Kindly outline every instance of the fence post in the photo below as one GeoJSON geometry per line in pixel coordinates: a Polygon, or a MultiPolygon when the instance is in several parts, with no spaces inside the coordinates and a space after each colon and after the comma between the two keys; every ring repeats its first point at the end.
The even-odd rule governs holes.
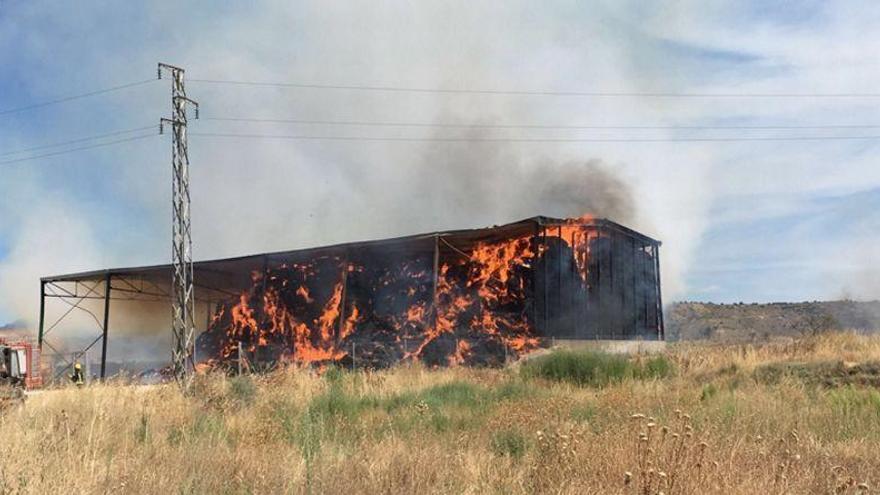
{"type": "Polygon", "coordinates": [[[237,346],[237,374],[240,375],[242,374],[242,346],[241,341],[238,341],[237,346]]]}
{"type": "Polygon", "coordinates": [[[82,358],[85,364],[85,383],[88,385],[91,381],[91,360],[90,351],[86,350],[82,358]]]}

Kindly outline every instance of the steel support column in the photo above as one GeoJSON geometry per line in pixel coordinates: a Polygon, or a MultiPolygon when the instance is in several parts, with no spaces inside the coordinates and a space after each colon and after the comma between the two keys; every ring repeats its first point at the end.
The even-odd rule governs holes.
{"type": "Polygon", "coordinates": [[[348,277],[349,267],[348,254],[347,250],[343,260],[341,279],[341,285],[342,283],[341,293],[339,317],[337,332],[337,339],[336,337],[337,344],[341,343],[341,339],[344,331],[345,325],[346,300],[347,294],[348,277]]]}
{"type": "Polygon", "coordinates": [[[434,234],[433,268],[433,284],[432,293],[431,318],[432,326],[436,329],[437,319],[438,291],[439,277],[439,235],[434,234]]]}
{"type": "Polygon", "coordinates": [[[543,329],[539,328],[538,323],[538,271],[537,266],[540,260],[539,249],[540,224],[536,223],[534,233],[531,242],[531,248],[533,255],[531,263],[532,287],[531,295],[532,313],[532,324],[535,335],[543,336],[543,329]]]}
{"type": "Polygon", "coordinates": [[[543,321],[543,331],[546,337],[550,336],[550,331],[548,321],[548,289],[549,285],[548,278],[548,273],[547,269],[549,262],[548,258],[549,250],[547,246],[547,226],[542,226],[542,259],[543,279],[542,283],[543,301],[542,313],[543,321]]]}
{"type": "Polygon", "coordinates": [[[658,332],[658,336],[660,340],[665,340],[665,328],[663,310],[660,273],[659,252],[659,245],[655,243],[653,247],[654,253],[656,289],[657,294],[658,320],[659,325],[658,332]]]}
{"type": "Polygon", "coordinates": [[[557,228],[557,235],[558,241],[556,242],[557,264],[557,269],[556,306],[557,312],[556,312],[554,337],[566,333],[569,329],[564,327],[566,322],[564,316],[565,311],[563,299],[563,260],[562,245],[564,241],[562,233],[562,228],[560,224],[557,228]]]}
{"type": "Polygon", "coordinates": [[[103,326],[101,360],[100,377],[103,381],[106,375],[106,363],[108,338],[109,322],[110,295],[111,291],[111,274],[108,272],[105,278],[105,294],[104,303],[103,326]]]}
{"type": "Polygon", "coordinates": [[[43,339],[44,333],[45,311],[45,296],[46,298],[45,290],[46,282],[41,280],[40,285],[40,307],[39,318],[38,341],[38,348],[42,353],[43,339]]]}
{"type": "MultiPolygon", "coordinates": [[[[250,336],[250,342],[252,349],[250,354],[251,362],[256,366],[259,362],[258,357],[259,337],[261,328],[265,328],[268,318],[268,316],[265,310],[265,302],[269,272],[269,256],[264,254],[263,258],[261,287],[260,298],[264,301],[263,306],[261,311],[262,315],[257,328],[254,328],[250,336]]],[[[194,345],[195,341],[193,341],[193,355],[194,353],[194,345]]]]}

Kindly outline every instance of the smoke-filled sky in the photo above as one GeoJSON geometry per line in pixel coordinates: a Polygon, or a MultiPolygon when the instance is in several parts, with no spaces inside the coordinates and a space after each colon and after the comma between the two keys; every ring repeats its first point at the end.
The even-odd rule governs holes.
{"type": "MultiPolygon", "coordinates": [[[[681,138],[880,135],[880,128],[788,129],[686,129],[681,126],[753,126],[880,125],[879,98],[764,97],[608,97],[302,89],[189,82],[186,90],[200,103],[203,120],[190,124],[194,251],[201,259],[454,228],[485,226],[537,215],[578,215],[588,209],[660,238],[666,300],[762,301],[877,297],[880,292],[880,173],[877,140],[669,142],[681,138]],[[210,117],[463,124],[474,127],[343,126],[216,121],[210,117]],[[217,138],[196,133],[430,138],[441,141],[341,141],[217,138]],[[489,124],[548,126],[680,126],[675,129],[572,129],[486,128],[489,124]],[[529,142],[448,142],[453,137],[476,139],[515,138],[529,142]],[[557,142],[578,139],[659,139],[655,142],[557,142]]],[[[160,60],[187,68],[187,78],[357,86],[570,92],[679,93],[877,93],[880,5],[876,2],[640,2],[636,1],[356,2],[25,2],[0,0],[0,111],[150,78],[160,60]]],[[[170,257],[170,138],[166,135],[96,149],[0,165],[0,322],[36,318],[39,275],[168,261],[170,257]]],[[[25,111],[0,113],[0,162],[30,156],[11,152],[86,136],[152,125],[171,110],[167,79],[109,93],[25,111]]]]}

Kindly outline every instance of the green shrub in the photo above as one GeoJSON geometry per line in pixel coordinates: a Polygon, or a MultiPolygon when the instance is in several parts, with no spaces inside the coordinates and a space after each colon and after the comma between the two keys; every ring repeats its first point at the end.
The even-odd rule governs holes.
{"type": "Polygon", "coordinates": [[[173,425],[169,430],[167,434],[167,440],[169,444],[174,447],[179,446],[182,442],[184,438],[183,431],[182,433],[181,429],[173,425]]]}
{"type": "Polygon", "coordinates": [[[572,410],[570,416],[572,420],[581,423],[587,423],[591,421],[595,418],[596,413],[596,409],[595,405],[591,404],[585,404],[587,405],[575,406],[572,410]]]}
{"type": "Polygon", "coordinates": [[[842,360],[826,360],[805,362],[789,361],[773,362],[761,365],[754,370],[753,377],[759,383],[767,385],[776,385],[787,379],[801,382],[807,385],[828,388],[839,388],[851,385],[873,388],[880,388],[880,362],[874,361],[868,361],[852,365],[846,365],[842,360]]]}
{"type": "Polygon", "coordinates": [[[197,412],[190,428],[190,432],[193,437],[216,437],[218,438],[226,436],[226,427],[225,422],[222,416],[218,414],[210,412],[197,412]]]}
{"type": "Polygon", "coordinates": [[[703,386],[702,388],[700,400],[705,401],[709,400],[717,394],[718,390],[715,385],[710,383],[703,386]]]}
{"type": "Polygon", "coordinates": [[[880,392],[869,389],[863,389],[852,386],[847,386],[829,391],[826,398],[834,425],[830,429],[834,436],[832,438],[849,440],[856,439],[863,441],[868,438],[876,439],[878,434],[876,426],[880,417],[880,392]]]}
{"type": "Polygon", "coordinates": [[[528,386],[524,383],[520,381],[506,381],[501,385],[496,387],[492,390],[495,399],[502,400],[516,399],[528,396],[534,392],[534,389],[528,386]]]}
{"type": "Polygon", "coordinates": [[[641,368],[636,370],[639,378],[643,379],[662,378],[673,375],[675,370],[674,365],[666,356],[661,355],[657,355],[650,358],[643,364],[641,368]]]}
{"type": "Polygon", "coordinates": [[[332,384],[337,384],[341,382],[345,375],[345,371],[343,369],[333,365],[329,365],[323,373],[323,378],[332,384]]]}
{"type": "Polygon", "coordinates": [[[138,426],[135,431],[135,437],[138,443],[145,443],[149,436],[149,418],[145,409],[140,416],[140,420],[138,426]]]}
{"type": "Polygon", "coordinates": [[[273,401],[272,405],[271,414],[272,418],[277,422],[280,427],[281,435],[284,440],[291,444],[296,443],[298,434],[297,413],[296,408],[291,404],[284,401],[273,401]]]}
{"type": "Polygon", "coordinates": [[[851,386],[842,388],[830,391],[828,396],[830,404],[836,416],[843,419],[860,416],[880,418],[880,392],[873,390],[864,390],[851,386]]]}
{"type": "Polygon", "coordinates": [[[527,377],[535,377],[583,385],[601,387],[611,383],[616,383],[628,378],[645,379],[661,378],[673,374],[675,366],[664,356],[655,356],[641,363],[630,360],[627,356],[591,350],[581,351],[562,350],[530,360],[522,365],[522,374],[527,377]]]}
{"type": "Polygon", "coordinates": [[[432,413],[429,419],[429,425],[434,431],[438,433],[442,433],[450,431],[453,427],[453,423],[451,419],[446,415],[441,412],[434,411],[436,412],[432,413]]]}
{"type": "Polygon", "coordinates": [[[508,381],[492,389],[485,388],[461,381],[454,381],[447,383],[433,386],[417,392],[408,392],[394,395],[380,400],[373,398],[365,398],[360,401],[369,400],[371,406],[379,405],[389,412],[406,407],[413,407],[422,402],[432,408],[449,407],[463,407],[471,409],[479,409],[497,401],[514,399],[523,397],[533,392],[532,388],[523,383],[516,381],[508,381]]]}
{"type": "Polygon", "coordinates": [[[233,377],[229,381],[229,394],[232,399],[240,404],[247,405],[252,403],[257,394],[257,386],[249,375],[242,375],[233,377]]]}
{"type": "Polygon", "coordinates": [[[316,459],[321,449],[324,435],[324,418],[319,416],[314,416],[308,411],[302,415],[297,433],[298,444],[305,464],[306,474],[306,492],[311,493],[314,480],[314,475],[316,459]]]}
{"type": "Polygon", "coordinates": [[[722,375],[735,375],[739,372],[739,367],[736,363],[732,363],[719,369],[718,373],[722,375]]]}
{"type": "Polygon", "coordinates": [[[478,405],[483,399],[485,394],[484,391],[473,385],[465,382],[457,381],[431,387],[425,390],[420,394],[422,399],[431,406],[438,407],[446,405],[465,407],[473,407],[478,405]]]}
{"type": "Polygon", "coordinates": [[[630,371],[631,367],[627,359],[621,356],[593,351],[586,351],[576,352],[562,350],[527,361],[522,368],[523,374],[528,377],[537,377],[559,381],[564,381],[581,385],[589,385],[600,386],[612,381],[623,379],[630,371]]]}
{"type": "Polygon", "coordinates": [[[306,414],[314,418],[326,418],[336,416],[352,419],[361,411],[373,405],[369,397],[365,398],[360,398],[347,394],[341,386],[333,385],[325,392],[312,398],[307,410],[306,414]]]}
{"type": "Polygon", "coordinates": [[[526,439],[519,431],[513,430],[502,430],[492,434],[490,442],[490,446],[493,452],[499,456],[508,456],[514,458],[521,458],[525,453],[527,446],[526,439]]]}
{"type": "Polygon", "coordinates": [[[759,366],[754,370],[753,375],[754,379],[759,383],[766,385],[778,385],[784,378],[789,377],[807,379],[809,375],[808,365],[804,363],[794,363],[778,362],[776,363],[770,363],[759,366]]]}

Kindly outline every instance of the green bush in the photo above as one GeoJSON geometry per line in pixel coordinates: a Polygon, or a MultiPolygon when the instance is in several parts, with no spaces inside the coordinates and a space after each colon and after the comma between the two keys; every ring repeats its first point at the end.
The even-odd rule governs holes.
{"type": "Polygon", "coordinates": [[[229,394],[232,399],[241,404],[247,405],[252,403],[257,394],[257,386],[249,375],[242,375],[233,377],[229,381],[229,394]]]}
{"type": "Polygon", "coordinates": [[[596,415],[596,409],[595,405],[591,404],[586,404],[573,407],[570,415],[571,419],[579,423],[587,423],[592,422],[596,415]]]}
{"type": "Polygon", "coordinates": [[[199,412],[196,415],[190,427],[190,432],[193,437],[212,437],[221,438],[226,436],[226,427],[224,419],[221,415],[211,412],[199,412]]]}
{"type": "Polygon", "coordinates": [[[179,446],[182,442],[184,438],[183,431],[182,433],[181,429],[175,426],[171,426],[167,434],[167,440],[170,446],[176,447],[179,446]]]}
{"type": "Polygon", "coordinates": [[[826,398],[834,425],[829,429],[837,439],[857,439],[863,441],[870,437],[876,439],[878,433],[876,426],[880,416],[880,391],[869,389],[865,389],[849,385],[841,388],[829,391],[826,398]]]}
{"type": "Polygon", "coordinates": [[[531,378],[535,377],[590,386],[600,387],[630,378],[641,379],[663,378],[674,373],[674,365],[663,355],[655,356],[641,363],[630,360],[627,356],[591,350],[581,351],[573,351],[563,350],[529,360],[521,366],[523,375],[531,378]]]}
{"type": "MultiPolygon", "coordinates": [[[[491,392],[485,389],[463,381],[454,381],[447,383],[433,386],[417,392],[410,392],[394,395],[381,401],[381,405],[389,412],[405,407],[412,407],[421,402],[435,409],[446,406],[453,407],[464,407],[474,409],[492,400],[491,392]]],[[[503,387],[499,391],[499,398],[506,398],[520,392],[511,388],[503,387]]]]}
{"type": "Polygon", "coordinates": [[[453,422],[450,417],[443,413],[435,411],[429,418],[428,423],[433,430],[438,433],[444,433],[449,431],[453,429],[453,422]]]}
{"type": "Polygon", "coordinates": [[[526,439],[519,431],[511,430],[502,430],[494,433],[491,437],[490,446],[493,452],[499,456],[507,456],[515,458],[521,458],[525,453],[527,446],[526,439]]]}
{"type": "Polygon", "coordinates": [[[703,386],[702,388],[700,400],[703,401],[708,401],[717,394],[718,390],[714,384],[710,383],[703,386]]]}
{"type": "Polygon", "coordinates": [[[295,444],[297,439],[298,431],[298,426],[297,422],[298,414],[297,408],[292,404],[285,401],[276,400],[271,403],[271,417],[278,423],[281,435],[284,440],[291,444],[295,444]]]}
{"type": "Polygon", "coordinates": [[[531,395],[535,393],[535,390],[521,381],[507,381],[502,384],[493,388],[492,391],[492,395],[494,395],[494,399],[501,400],[507,400],[523,398],[531,395]]]}
{"type": "Polygon", "coordinates": [[[306,413],[315,418],[343,417],[349,419],[355,418],[361,411],[376,406],[376,399],[370,396],[360,397],[348,394],[341,386],[333,385],[327,391],[312,398],[306,413]]]}
{"type": "Polygon", "coordinates": [[[311,409],[301,416],[300,424],[297,433],[297,441],[305,464],[306,474],[306,493],[311,493],[314,480],[314,475],[316,459],[322,447],[323,439],[325,434],[324,427],[325,427],[324,418],[317,415],[313,415],[311,409]]]}
{"type": "Polygon", "coordinates": [[[145,443],[149,436],[149,418],[147,414],[146,410],[144,410],[141,415],[139,423],[137,428],[135,431],[135,437],[138,443],[145,443]]]}
{"type": "Polygon", "coordinates": [[[345,376],[345,370],[333,365],[329,365],[323,373],[323,378],[332,384],[336,384],[340,383],[345,376]]]}
{"type": "Polygon", "coordinates": [[[861,416],[878,418],[876,417],[880,417],[880,392],[868,389],[861,389],[851,386],[841,388],[830,391],[828,397],[831,406],[837,417],[846,418],[861,416]]]}
{"type": "Polygon", "coordinates": [[[657,378],[663,378],[674,374],[674,366],[672,362],[663,355],[657,355],[650,358],[642,365],[641,369],[637,369],[638,378],[646,379],[657,378]]]}
{"type": "Polygon", "coordinates": [[[444,405],[448,405],[464,407],[473,407],[479,404],[483,400],[484,391],[469,383],[458,381],[454,381],[448,383],[431,387],[425,390],[420,394],[425,402],[432,406],[439,407],[444,405]]]}

